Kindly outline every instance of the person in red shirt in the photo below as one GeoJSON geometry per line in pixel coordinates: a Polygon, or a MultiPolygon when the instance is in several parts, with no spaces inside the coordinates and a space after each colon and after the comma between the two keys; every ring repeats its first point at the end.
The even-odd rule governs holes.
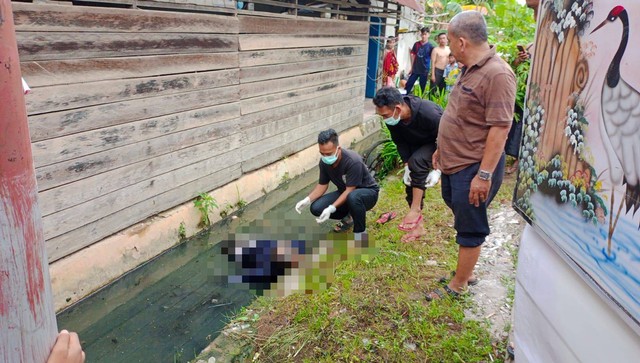
{"type": "Polygon", "coordinates": [[[395,50],[395,38],[389,37],[387,41],[385,54],[383,62],[383,86],[395,87],[395,77],[398,70],[399,65],[396,57],[395,50]]]}

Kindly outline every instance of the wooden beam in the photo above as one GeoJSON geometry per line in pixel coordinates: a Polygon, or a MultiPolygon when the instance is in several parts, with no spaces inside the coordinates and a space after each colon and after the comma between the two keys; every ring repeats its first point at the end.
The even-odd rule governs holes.
{"type": "Polygon", "coordinates": [[[240,89],[241,100],[280,92],[294,92],[299,89],[307,87],[320,85],[332,81],[337,81],[353,77],[359,76],[363,78],[366,76],[366,69],[363,65],[362,67],[352,67],[348,68],[315,73],[258,82],[241,84],[240,89]]]}
{"type": "MultiPolygon", "coordinates": [[[[168,172],[163,174],[152,177],[74,206],[54,213],[44,217],[44,231],[45,239],[49,240],[118,212],[130,215],[129,209],[133,209],[136,204],[168,192],[176,193],[179,186],[187,184],[204,177],[220,172],[229,166],[234,165],[240,162],[241,156],[237,149],[240,145],[240,139],[235,137],[236,145],[231,144],[232,138],[226,138],[221,141],[227,144],[226,152],[218,153],[211,157],[168,172]],[[219,162],[224,159],[224,163],[219,162]]],[[[154,207],[155,213],[145,212],[146,216],[142,217],[127,218],[129,222],[128,226],[149,216],[175,206],[194,197],[198,192],[194,191],[185,195],[173,196],[168,199],[179,202],[174,204],[158,201],[166,207],[159,209],[154,207]]],[[[120,231],[109,224],[101,227],[102,231],[110,231],[107,235],[120,231]]]]}
{"type": "Polygon", "coordinates": [[[343,68],[362,66],[366,65],[367,56],[355,56],[353,57],[345,57],[329,59],[324,59],[286,64],[280,64],[245,68],[241,68],[240,73],[240,80],[241,84],[264,80],[281,78],[299,75],[303,74],[320,72],[325,71],[343,68]]]}
{"type": "Polygon", "coordinates": [[[358,76],[333,82],[326,82],[322,84],[310,87],[293,90],[247,99],[241,100],[241,111],[242,115],[262,111],[279,107],[289,104],[313,98],[345,89],[349,89],[358,85],[363,85],[365,80],[361,75],[358,76]]]}
{"type": "Polygon", "coordinates": [[[247,35],[240,35],[239,38],[240,51],[246,51],[268,49],[296,48],[303,47],[317,47],[367,44],[368,39],[368,35],[320,35],[316,36],[310,35],[282,34],[266,34],[261,36],[247,35]]]}
{"type": "MultiPolygon", "coordinates": [[[[228,117],[239,117],[240,110],[238,103],[203,109],[191,110],[182,114],[172,115],[144,121],[133,125],[136,130],[129,130],[129,135],[117,128],[105,129],[107,133],[111,132],[122,135],[125,140],[118,148],[103,147],[100,151],[36,169],[39,190],[42,191],[130,165],[156,158],[162,155],[184,149],[232,134],[236,127],[240,128],[241,121],[236,118],[227,120],[228,117]],[[194,123],[194,128],[189,128],[190,123],[194,123]],[[165,128],[175,128],[174,132],[165,128]],[[144,138],[145,133],[149,138],[144,138]]],[[[123,171],[124,176],[128,174],[123,171]]]]}
{"type": "Polygon", "coordinates": [[[291,49],[258,50],[254,51],[248,51],[239,53],[239,64],[241,69],[256,66],[260,66],[291,63],[293,59],[297,63],[306,61],[345,57],[354,56],[362,56],[367,54],[368,45],[364,44],[360,45],[352,45],[332,47],[299,48],[291,49]]]}
{"type": "MultiPolygon", "coordinates": [[[[196,91],[120,102],[77,109],[31,116],[29,120],[31,128],[32,141],[36,142],[42,140],[110,126],[123,124],[133,121],[146,119],[225,103],[234,102],[239,99],[239,88],[235,86],[228,86],[223,88],[200,90],[196,91]]],[[[36,159],[36,165],[41,167],[41,162],[36,159]]]]}
{"type": "MultiPolygon", "coordinates": [[[[94,199],[148,179],[208,158],[215,158],[225,153],[231,145],[241,145],[240,135],[235,127],[239,122],[239,118],[208,125],[183,133],[186,139],[177,140],[175,145],[163,151],[169,150],[170,152],[151,157],[144,155],[139,159],[145,159],[128,165],[114,163],[114,169],[65,184],[40,192],[39,198],[43,216],[47,216],[54,213],[94,199]],[[205,142],[193,144],[193,140],[202,141],[204,140],[191,137],[196,130],[202,134],[207,136],[205,142]]],[[[135,145],[148,145],[155,149],[160,149],[159,144],[165,144],[165,140],[147,139],[135,145]]]]}
{"type": "Polygon", "coordinates": [[[141,9],[175,11],[173,10],[212,14],[224,14],[233,15],[238,14],[234,3],[232,7],[224,6],[216,6],[198,5],[186,3],[171,3],[159,1],[145,0],[137,0],[137,7],[141,9]]]}
{"type": "Polygon", "coordinates": [[[361,86],[356,87],[334,92],[323,96],[290,104],[276,109],[270,109],[242,116],[241,121],[238,126],[242,132],[254,127],[272,122],[281,119],[285,119],[289,117],[305,113],[350,99],[360,101],[364,94],[364,88],[361,86]]]}
{"type": "Polygon", "coordinates": [[[2,103],[0,110],[0,201],[0,357],[5,362],[46,362],[56,337],[57,329],[43,233],[43,224],[37,201],[37,192],[30,145],[27,118],[20,76],[18,51],[16,44],[11,4],[10,0],[0,0],[0,85],[0,99],[2,103]]]}
{"type": "Polygon", "coordinates": [[[238,15],[239,25],[239,33],[244,34],[261,34],[260,37],[264,34],[295,34],[328,35],[339,34],[343,35],[350,34],[368,34],[368,22],[352,21],[346,21],[310,18],[299,17],[295,19],[284,19],[280,18],[272,19],[261,17],[238,15]]]}
{"type": "Polygon", "coordinates": [[[240,164],[236,163],[214,173],[200,178],[183,185],[176,185],[169,191],[154,196],[122,210],[104,217],[99,220],[86,224],[74,230],[54,238],[48,239],[46,245],[50,262],[57,260],[121,230],[158,213],[195,198],[201,192],[213,190],[238,178],[241,174],[240,164]]]}
{"type": "Polygon", "coordinates": [[[350,98],[345,100],[320,107],[300,113],[296,113],[287,117],[281,118],[249,127],[243,129],[243,137],[247,145],[259,142],[266,138],[273,137],[291,130],[316,121],[309,120],[322,120],[328,117],[353,108],[355,98],[350,98]]]}
{"type": "Polygon", "coordinates": [[[350,127],[352,127],[362,122],[363,107],[359,106],[343,112],[327,117],[319,122],[309,123],[273,137],[269,138],[263,138],[259,143],[244,147],[241,152],[244,156],[242,167],[243,173],[248,172],[292,154],[300,150],[312,145],[316,142],[318,132],[331,127],[335,129],[338,133],[350,127]],[[283,139],[288,141],[283,143],[283,139]]]}
{"type": "Polygon", "coordinates": [[[234,69],[216,71],[154,77],[93,82],[89,83],[50,86],[37,88],[28,98],[27,107],[29,115],[73,109],[78,109],[98,105],[137,99],[223,87],[238,84],[239,80],[239,69],[234,69]]]}
{"type": "Polygon", "coordinates": [[[36,87],[110,80],[124,79],[196,72],[201,72],[238,67],[238,52],[227,53],[181,54],[146,56],[107,58],[31,61],[21,63],[21,71],[30,86],[36,87]]]}
{"type": "Polygon", "coordinates": [[[206,14],[195,14],[127,9],[121,9],[98,7],[66,6],[42,4],[14,3],[14,15],[16,22],[16,31],[43,32],[116,32],[147,33],[203,33],[238,34],[238,19],[234,17],[206,14]]]}
{"type": "Polygon", "coordinates": [[[21,61],[36,60],[46,60],[84,58],[98,58],[124,56],[132,56],[194,53],[211,52],[234,52],[238,50],[238,39],[235,35],[161,33],[133,35],[125,33],[93,33],[55,32],[51,33],[29,32],[19,32],[17,36],[21,61]]]}

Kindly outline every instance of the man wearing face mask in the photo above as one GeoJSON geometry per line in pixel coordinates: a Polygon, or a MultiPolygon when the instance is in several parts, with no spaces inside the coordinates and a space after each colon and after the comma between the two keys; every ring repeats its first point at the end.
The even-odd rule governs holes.
{"type": "Polygon", "coordinates": [[[367,169],[360,155],[353,151],[343,148],[339,145],[338,136],[335,130],[329,129],[318,134],[318,144],[321,157],[319,164],[320,173],[319,182],[308,196],[296,204],[295,210],[300,214],[303,207],[311,204],[310,210],[319,224],[331,219],[342,220],[336,227],[336,231],[343,231],[353,225],[353,231],[357,237],[366,231],[366,211],[374,207],[378,199],[379,187],[367,169]],[[329,181],[337,187],[337,191],[325,194],[328,188],[329,181]]]}
{"type": "Polygon", "coordinates": [[[409,211],[398,228],[407,232],[402,238],[403,243],[414,241],[424,236],[425,232],[422,221],[422,213],[425,188],[436,185],[440,177],[440,171],[432,169],[432,156],[436,149],[436,141],[440,120],[443,110],[433,102],[409,95],[403,97],[396,88],[384,87],[378,91],[373,100],[377,114],[383,117],[392,139],[405,166],[403,180],[406,186],[406,199],[410,207],[409,211]]]}

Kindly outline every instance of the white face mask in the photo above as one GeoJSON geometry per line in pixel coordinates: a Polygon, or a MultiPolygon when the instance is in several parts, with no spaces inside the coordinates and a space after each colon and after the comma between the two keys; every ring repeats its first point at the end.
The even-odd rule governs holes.
{"type": "Polygon", "coordinates": [[[390,125],[388,126],[393,126],[397,125],[400,121],[400,114],[397,119],[394,117],[395,113],[395,109],[394,107],[394,111],[391,117],[384,119],[385,124],[390,125]]]}

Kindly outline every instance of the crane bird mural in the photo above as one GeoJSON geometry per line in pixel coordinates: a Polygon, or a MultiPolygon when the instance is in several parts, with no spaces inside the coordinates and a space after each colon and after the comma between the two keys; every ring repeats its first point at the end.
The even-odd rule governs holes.
{"type": "Polygon", "coordinates": [[[612,188],[609,220],[608,241],[608,250],[610,251],[612,237],[623,206],[625,204],[627,213],[633,208],[634,216],[640,206],[640,91],[629,85],[621,75],[620,64],[628,44],[629,36],[629,17],[626,9],[621,6],[615,6],[609,13],[606,19],[591,32],[593,33],[610,24],[621,23],[622,27],[621,38],[618,49],[610,63],[602,89],[601,98],[602,107],[601,109],[604,128],[613,148],[614,154],[609,156],[617,158],[622,170],[613,167],[609,168],[612,184],[626,184],[625,198],[620,202],[614,221],[613,216],[615,196],[614,189],[612,188]]]}
{"type": "Polygon", "coordinates": [[[572,267],[635,329],[640,332],[640,189],[640,72],[634,72],[640,60],[640,37],[640,0],[541,0],[523,119],[523,132],[514,202],[515,207],[543,237],[558,249],[572,267]]]}

